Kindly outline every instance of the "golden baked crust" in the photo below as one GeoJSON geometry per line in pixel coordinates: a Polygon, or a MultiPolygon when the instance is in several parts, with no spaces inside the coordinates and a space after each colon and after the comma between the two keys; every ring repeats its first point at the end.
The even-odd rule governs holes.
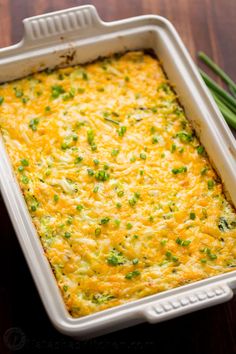
{"type": "Polygon", "coordinates": [[[74,317],[83,316],[145,296],[236,269],[236,213],[223,194],[221,181],[212,168],[205,152],[195,135],[157,59],[141,51],[137,51],[96,61],[90,64],[34,74],[29,77],[0,86],[0,125],[5,144],[33,220],[47,257],[53,269],[67,308],[74,317]]]}

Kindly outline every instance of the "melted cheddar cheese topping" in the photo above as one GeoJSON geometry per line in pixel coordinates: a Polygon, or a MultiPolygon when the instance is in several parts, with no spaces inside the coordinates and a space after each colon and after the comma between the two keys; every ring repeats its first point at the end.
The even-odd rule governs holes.
{"type": "Polygon", "coordinates": [[[157,59],[141,51],[137,51],[98,60],[90,64],[42,72],[0,86],[0,125],[3,138],[34,224],[54,273],[68,310],[74,318],[86,315],[192,282],[236,269],[236,212],[223,194],[221,181],[211,166],[204,148],[195,135],[176,96],[157,59]]]}

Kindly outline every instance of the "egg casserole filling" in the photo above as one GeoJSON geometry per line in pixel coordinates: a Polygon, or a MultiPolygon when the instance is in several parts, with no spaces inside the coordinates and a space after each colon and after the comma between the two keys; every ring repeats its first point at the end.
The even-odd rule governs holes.
{"type": "Polygon", "coordinates": [[[89,64],[41,72],[13,82],[0,84],[0,124],[2,136],[33,221],[65,302],[67,309],[73,317],[83,316],[189,283],[236,269],[236,212],[224,195],[221,181],[211,166],[204,148],[200,143],[189,123],[176,95],[156,58],[141,50],[101,59],[89,64]]]}

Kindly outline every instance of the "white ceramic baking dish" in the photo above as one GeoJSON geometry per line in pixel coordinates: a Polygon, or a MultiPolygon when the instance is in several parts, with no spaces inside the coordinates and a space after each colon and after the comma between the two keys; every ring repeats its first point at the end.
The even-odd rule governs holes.
{"type": "MultiPolygon", "coordinates": [[[[107,23],[103,22],[99,17],[94,7],[89,5],[65,10],[31,18],[24,20],[24,38],[20,43],[0,50],[0,82],[16,79],[36,71],[49,67],[87,62],[95,59],[100,56],[105,56],[126,50],[150,48],[154,50],[161,61],[170,80],[174,85],[188,116],[207,151],[224,184],[226,190],[234,205],[236,205],[236,146],[234,138],[200,77],[194,64],[173,26],[165,19],[159,16],[149,15],[107,23]]],[[[112,331],[145,321],[155,323],[165,320],[228,300],[234,295],[232,289],[236,288],[236,271],[232,272],[183,286],[81,318],[72,318],[66,309],[51,268],[44,254],[43,250],[12,169],[2,141],[0,141],[0,185],[2,194],[21,246],[46,310],[52,322],[57,329],[65,334],[78,338],[86,338],[112,331]]]]}

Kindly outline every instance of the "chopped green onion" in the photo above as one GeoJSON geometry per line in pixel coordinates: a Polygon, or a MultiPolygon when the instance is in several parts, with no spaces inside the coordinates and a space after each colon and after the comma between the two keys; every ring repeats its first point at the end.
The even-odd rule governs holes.
{"type": "Polygon", "coordinates": [[[179,132],[175,135],[181,140],[179,141],[186,143],[186,142],[190,142],[194,139],[193,138],[192,134],[188,133],[184,131],[180,131],[182,132],[179,132]]]}
{"type": "Polygon", "coordinates": [[[59,196],[55,194],[53,198],[55,202],[58,202],[59,198],[59,196]]]}
{"type": "Polygon", "coordinates": [[[201,174],[202,176],[206,174],[208,170],[208,167],[204,167],[201,171],[201,174]]]}
{"type": "Polygon", "coordinates": [[[118,130],[118,135],[121,137],[123,137],[127,130],[126,126],[121,126],[118,130]]]}
{"type": "Polygon", "coordinates": [[[95,177],[98,181],[106,181],[108,180],[110,176],[108,172],[107,174],[107,172],[103,170],[100,170],[96,172],[95,177]]]}
{"type": "Polygon", "coordinates": [[[90,128],[87,132],[87,140],[90,145],[92,145],[94,142],[94,131],[91,129],[90,128]]]}
{"type": "Polygon", "coordinates": [[[114,297],[114,296],[110,294],[95,294],[93,297],[92,302],[96,304],[100,305],[109,301],[115,298],[114,297]]]}
{"type": "Polygon", "coordinates": [[[213,189],[214,185],[215,184],[213,180],[208,180],[207,185],[208,185],[208,189],[210,190],[213,189]]]}
{"type": "Polygon", "coordinates": [[[165,255],[166,255],[167,260],[175,262],[178,262],[178,258],[176,256],[172,255],[173,254],[169,251],[167,251],[165,255]]]}
{"type": "Polygon", "coordinates": [[[63,150],[67,150],[65,149],[69,148],[69,145],[65,142],[64,141],[61,145],[61,149],[63,150]]]}
{"type": "Polygon", "coordinates": [[[101,219],[100,222],[101,225],[105,225],[105,224],[109,223],[110,219],[109,217],[105,217],[101,219]]]}
{"type": "Polygon", "coordinates": [[[134,279],[132,278],[136,277],[140,275],[140,271],[136,270],[133,271],[128,273],[125,275],[125,278],[128,280],[134,279]]]}
{"type": "Polygon", "coordinates": [[[24,177],[23,175],[21,181],[22,179],[22,183],[27,184],[29,183],[29,178],[28,177],[24,175],[24,177]]]}
{"type": "Polygon", "coordinates": [[[172,173],[176,175],[177,174],[183,173],[187,172],[187,167],[185,166],[183,166],[179,168],[174,168],[172,169],[172,173]]]}
{"type": "Polygon", "coordinates": [[[83,159],[83,157],[82,156],[78,156],[77,158],[76,156],[75,163],[76,164],[80,163],[83,159]]]}
{"type": "Polygon", "coordinates": [[[211,253],[208,255],[211,260],[213,260],[217,259],[217,255],[211,253]]]}
{"type": "Polygon", "coordinates": [[[190,245],[191,241],[192,240],[183,240],[178,237],[176,240],[176,243],[184,247],[186,247],[190,245]]]}
{"type": "Polygon", "coordinates": [[[132,162],[132,163],[136,161],[136,158],[134,156],[130,158],[130,162],[132,162]]]}
{"type": "Polygon", "coordinates": [[[46,106],[45,108],[45,112],[50,112],[51,111],[51,107],[50,106],[46,106]]]}
{"type": "Polygon", "coordinates": [[[26,159],[21,159],[21,164],[26,167],[29,166],[29,161],[26,159]]]}
{"type": "Polygon", "coordinates": [[[152,138],[152,143],[155,144],[159,143],[158,142],[158,138],[159,137],[155,136],[152,138]]]}
{"type": "Polygon", "coordinates": [[[99,189],[99,186],[98,185],[94,187],[93,192],[93,193],[97,193],[99,189]]]}
{"type": "Polygon", "coordinates": [[[126,260],[122,253],[117,251],[116,249],[113,249],[110,253],[107,259],[107,263],[113,266],[116,266],[124,264],[126,261],[126,260]]]}
{"type": "Polygon", "coordinates": [[[204,147],[200,145],[200,146],[197,147],[197,152],[199,155],[203,155],[205,152],[205,151],[204,147]]]}
{"type": "Polygon", "coordinates": [[[35,118],[31,120],[30,119],[29,126],[32,130],[32,131],[36,131],[37,130],[37,126],[39,123],[39,119],[37,118],[35,118]]]}
{"type": "Polygon", "coordinates": [[[100,236],[101,232],[101,228],[96,228],[95,231],[95,236],[100,236]]]}
{"type": "Polygon", "coordinates": [[[127,223],[126,226],[126,227],[128,230],[132,229],[133,225],[131,223],[127,223]]]}
{"type": "Polygon", "coordinates": [[[55,85],[51,87],[51,97],[54,99],[58,98],[61,94],[65,93],[65,92],[64,88],[60,85],[55,85]]]}
{"type": "Polygon", "coordinates": [[[72,139],[73,141],[77,141],[78,139],[78,135],[77,134],[73,134],[72,139]]]}
{"type": "Polygon", "coordinates": [[[17,98],[21,98],[23,95],[23,90],[21,89],[17,89],[19,88],[14,87],[15,95],[17,98]]]}
{"type": "Polygon", "coordinates": [[[88,168],[87,171],[88,175],[90,176],[94,176],[94,171],[92,169],[88,168]]]}
{"type": "Polygon", "coordinates": [[[83,71],[82,74],[82,79],[86,81],[88,80],[88,74],[87,73],[83,71]]]}
{"type": "Polygon", "coordinates": [[[81,211],[83,208],[83,206],[81,205],[77,205],[76,208],[77,211],[81,211]]]}
{"type": "Polygon", "coordinates": [[[134,197],[128,200],[130,206],[134,207],[137,202],[137,199],[134,197]]]}
{"type": "Polygon", "coordinates": [[[91,145],[91,149],[92,151],[96,151],[97,149],[97,147],[94,141],[94,131],[91,129],[90,128],[87,132],[87,140],[90,145],[91,145]]]}
{"type": "Polygon", "coordinates": [[[146,160],[146,156],[147,157],[145,153],[140,153],[140,157],[141,159],[146,160]]]}
{"type": "Polygon", "coordinates": [[[114,124],[119,125],[120,123],[119,122],[107,117],[104,117],[105,120],[114,124]]]}
{"type": "Polygon", "coordinates": [[[111,155],[115,157],[116,156],[119,154],[119,149],[113,149],[111,153],[111,155]]]}
{"type": "Polygon", "coordinates": [[[176,144],[172,144],[171,149],[171,153],[174,153],[175,152],[177,147],[176,144]]]}
{"type": "Polygon", "coordinates": [[[119,219],[115,219],[114,222],[117,228],[118,226],[119,228],[121,221],[119,219]]]}
{"type": "Polygon", "coordinates": [[[218,227],[221,232],[224,232],[230,230],[230,228],[229,224],[225,218],[226,217],[221,217],[219,218],[218,227]]]}
{"type": "Polygon", "coordinates": [[[19,172],[23,172],[24,171],[24,167],[23,166],[19,166],[18,169],[19,172]]]}
{"type": "Polygon", "coordinates": [[[68,239],[69,238],[71,237],[71,233],[69,232],[65,232],[64,237],[68,239]]]}
{"type": "Polygon", "coordinates": [[[22,99],[22,103],[25,104],[30,100],[29,97],[23,97],[22,99]]]}
{"type": "Polygon", "coordinates": [[[212,254],[211,250],[207,247],[204,248],[199,251],[202,253],[208,254],[206,255],[210,258],[209,259],[213,260],[217,259],[217,255],[213,254],[212,254]]]}

